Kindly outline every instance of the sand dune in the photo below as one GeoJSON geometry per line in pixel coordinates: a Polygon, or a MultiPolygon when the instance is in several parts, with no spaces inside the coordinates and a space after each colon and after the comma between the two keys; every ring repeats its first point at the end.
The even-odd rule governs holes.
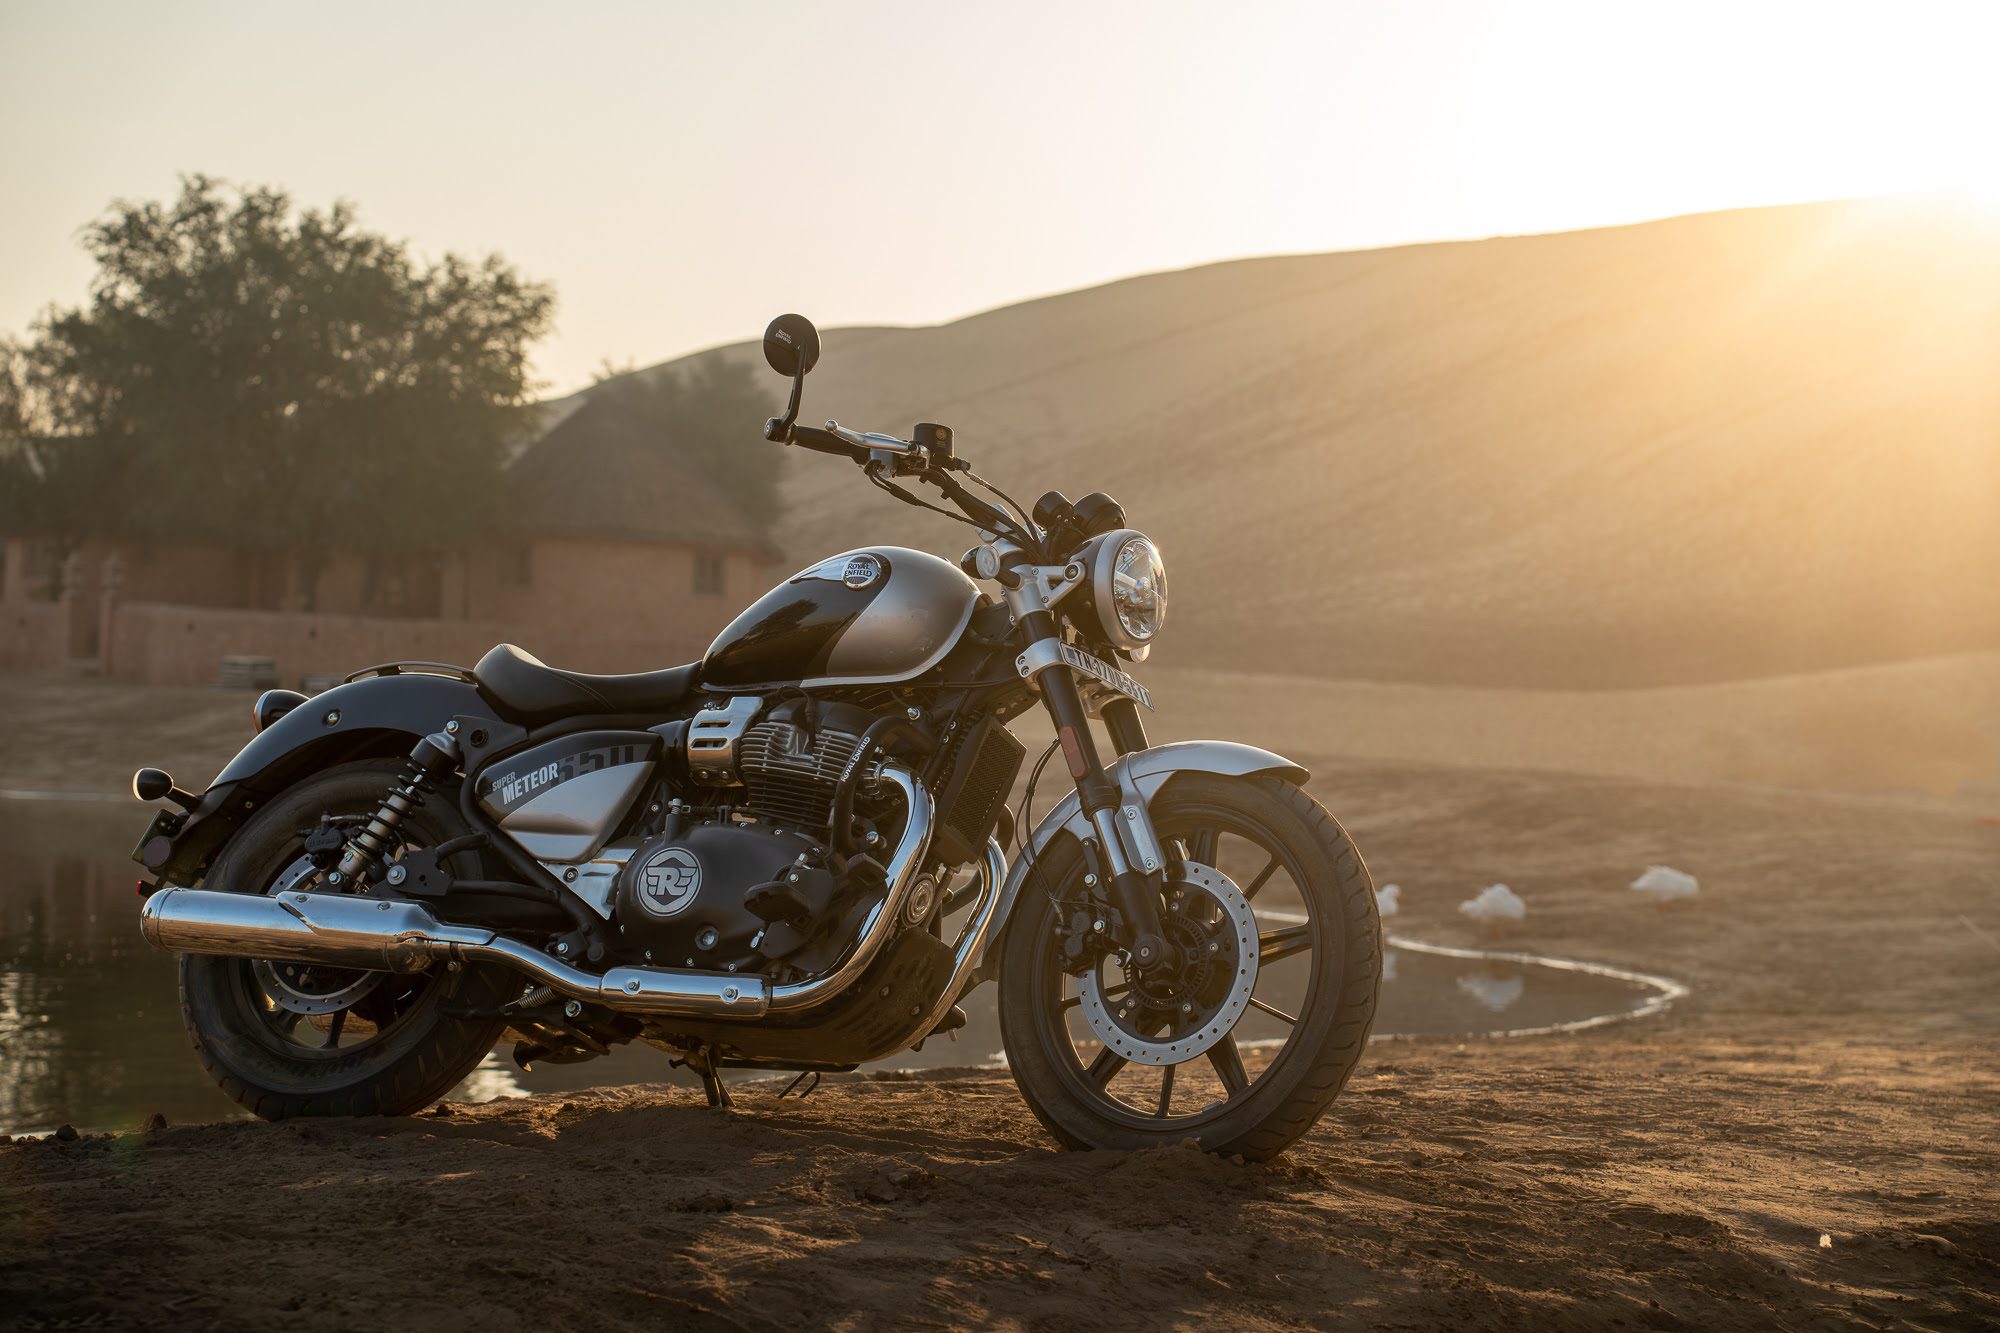
{"type": "MultiPolygon", "coordinates": [[[[934,328],[830,330],[806,413],[900,431],[919,419],[953,424],[966,456],[1028,502],[1043,488],[1111,491],[1167,547],[1176,603],[1164,664],[1226,664],[1251,651],[1271,670],[1319,676],[1552,688],[1658,685],[1797,672],[2000,646],[2000,380],[2000,222],[1919,204],[1845,203],[1713,214],[1589,232],[1228,263],[1137,279],[1007,307],[934,328]]],[[[801,560],[858,541],[896,539],[951,552],[965,544],[957,530],[876,496],[833,460],[801,455],[790,469],[782,542],[801,560]]]]}
{"type": "Polygon", "coordinates": [[[1311,679],[1192,668],[1152,670],[1146,674],[1161,703],[1161,736],[1210,735],[1223,723],[1240,739],[1287,751],[1330,753],[1356,759],[1421,761],[1475,767],[1528,769],[1693,783],[1724,782],[1867,794],[1919,794],[1994,809],[2000,800],[2000,653],[1988,652],[1744,681],[1630,690],[1535,690],[1311,679]]]}

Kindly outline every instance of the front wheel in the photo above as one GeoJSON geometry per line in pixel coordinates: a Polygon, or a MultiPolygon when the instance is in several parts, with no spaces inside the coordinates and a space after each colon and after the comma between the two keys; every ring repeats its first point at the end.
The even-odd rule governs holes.
{"type": "Polygon", "coordinates": [[[1069,952],[1073,935],[1091,930],[1082,847],[1063,838],[1038,858],[1008,925],[1000,961],[999,1008],[1006,1053],[1021,1092],[1045,1127],[1067,1147],[1131,1149],[1195,1138],[1205,1150],[1263,1160],[1278,1154],[1312,1127],[1350,1077],[1366,1044],[1379,990],[1382,950],[1380,925],[1368,871],[1343,829],[1311,795],[1279,778],[1183,773],[1170,780],[1149,805],[1156,831],[1179,854],[1162,896],[1168,966],[1143,971],[1129,967],[1117,953],[1086,942],[1081,961],[1069,952]]]}

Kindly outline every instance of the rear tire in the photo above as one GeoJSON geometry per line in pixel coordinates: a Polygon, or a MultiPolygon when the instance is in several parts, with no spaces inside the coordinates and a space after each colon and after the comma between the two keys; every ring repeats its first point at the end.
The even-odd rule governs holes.
{"type": "MultiPolygon", "coordinates": [[[[491,1010],[520,994],[520,980],[504,969],[470,966],[453,973],[439,964],[420,974],[344,973],[342,979],[381,978],[347,1009],[306,1020],[277,1006],[255,960],[182,954],[179,964],[182,1015],[194,1050],[222,1091],[258,1116],[272,1120],[309,1116],[403,1115],[417,1111],[448,1091],[484,1058],[507,1027],[504,1020],[453,1017],[442,1011],[448,1006],[491,1010]],[[360,1014],[373,1032],[358,1044],[340,1045],[350,1012],[360,1014]],[[299,1028],[333,1040],[320,1049],[296,1039],[299,1028]]],[[[304,836],[326,816],[371,815],[405,765],[399,760],[367,760],[333,768],[302,781],[253,816],[217,858],[203,881],[209,888],[264,894],[302,856],[304,836]]],[[[433,846],[464,831],[447,789],[405,818],[402,830],[413,846],[433,846]]]]}
{"type": "Polygon", "coordinates": [[[1248,891],[1267,959],[1296,960],[1289,984],[1303,993],[1295,1014],[1283,1014],[1266,999],[1250,1000],[1258,1011],[1288,1020],[1283,1043],[1266,1063],[1259,1063],[1278,1036],[1239,1053],[1237,1041],[1251,1010],[1210,1050],[1173,1065],[1132,1065],[1090,1038],[1089,1026],[1079,1023],[1078,982],[1064,972],[1059,930],[1068,911],[1055,897],[1078,899],[1085,869],[1082,848],[1074,839],[1060,838],[1038,858],[1005,931],[999,979],[999,1013],[1006,1052],[1020,1091],[1042,1124],[1070,1149],[1134,1149],[1195,1140],[1207,1151],[1261,1160],[1277,1155],[1311,1128],[1342,1089],[1363,1054],[1377,1002],[1383,955],[1380,924],[1369,873],[1344,830],[1309,793],[1276,777],[1233,778],[1186,772],[1171,779],[1148,807],[1162,839],[1179,842],[1201,864],[1235,861],[1235,889],[1248,891]],[[1290,887],[1278,887],[1275,872],[1253,873],[1267,858],[1284,869],[1290,887]]]}

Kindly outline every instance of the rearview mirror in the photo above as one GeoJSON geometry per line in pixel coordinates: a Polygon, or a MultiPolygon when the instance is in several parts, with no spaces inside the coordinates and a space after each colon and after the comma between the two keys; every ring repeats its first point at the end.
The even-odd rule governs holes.
{"type": "Polygon", "coordinates": [[[820,357],[820,342],[817,330],[810,320],[798,314],[784,314],[773,320],[767,328],[763,341],[763,350],[768,364],[780,374],[789,377],[799,377],[811,371],[820,357]]]}

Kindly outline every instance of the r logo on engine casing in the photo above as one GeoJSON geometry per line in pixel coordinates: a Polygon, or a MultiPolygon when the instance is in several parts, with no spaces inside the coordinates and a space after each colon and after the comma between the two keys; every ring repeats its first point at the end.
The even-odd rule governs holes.
{"type": "Polygon", "coordinates": [[[675,917],[693,904],[698,896],[701,882],[701,862],[691,851],[675,845],[659,850],[643,864],[639,878],[639,899],[649,913],[661,917],[675,917]]]}

